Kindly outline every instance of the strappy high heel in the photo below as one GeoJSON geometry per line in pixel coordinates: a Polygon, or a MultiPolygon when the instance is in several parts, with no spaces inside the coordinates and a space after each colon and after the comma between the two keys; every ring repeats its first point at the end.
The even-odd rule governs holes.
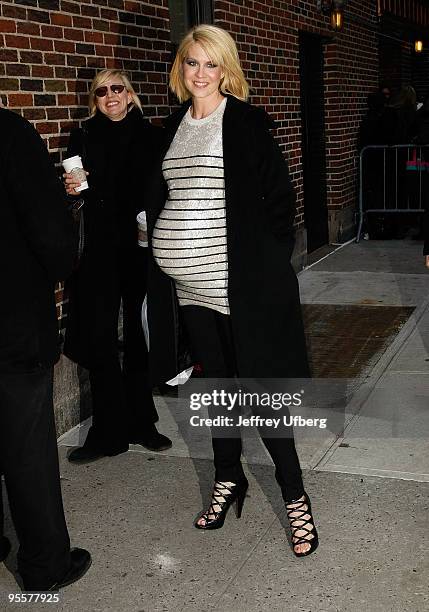
{"type": "Polygon", "coordinates": [[[209,530],[218,529],[222,527],[224,523],[226,515],[231,505],[235,502],[235,509],[237,518],[241,517],[242,510],[248,486],[248,481],[246,479],[237,483],[228,483],[228,486],[225,482],[215,481],[213,491],[212,500],[208,510],[201,515],[193,525],[198,529],[209,530]],[[204,519],[205,525],[197,524],[200,519],[204,519]]]}
{"type": "Polygon", "coordinates": [[[292,535],[292,545],[295,556],[300,557],[307,556],[312,553],[317,549],[319,542],[318,535],[312,515],[310,499],[305,492],[302,498],[296,499],[285,503],[286,511],[290,524],[292,535]],[[304,552],[296,552],[295,547],[301,544],[309,544],[310,546],[308,550],[304,552]],[[304,535],[295,535],[298,531],[305,532],[304,535]]]}

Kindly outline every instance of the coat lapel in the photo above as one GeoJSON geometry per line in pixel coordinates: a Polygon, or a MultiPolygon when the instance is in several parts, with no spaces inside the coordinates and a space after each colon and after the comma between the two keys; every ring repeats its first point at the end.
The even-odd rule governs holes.
{"type": "Polygon", "coordinates": [[[236,221],[236,216],[241,213],[237,205],[242,199],[240,194],[243,184],[246,180],[246,176],[241,176],[242,170],[248,168],[243,161],[243,144],[246,139],[246,135],[243,131],[243,121],[248,105],[240,101],[233,96],[227,95],[228,99],[225,110],[223,120],[223,149],[224,171],[226,212],[228,233],[228,248],[229,254],[233,247],[235,234],[239,225],[236,221]]]}

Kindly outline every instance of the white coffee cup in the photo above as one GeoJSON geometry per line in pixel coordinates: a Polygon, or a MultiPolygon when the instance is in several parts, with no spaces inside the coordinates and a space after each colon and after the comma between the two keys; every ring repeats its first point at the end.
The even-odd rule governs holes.
{"type": "Polygon", "coordinates": [[[83,168],[81,156],[77,155],[63,160],[62,164],[66,173],[71,173],[75,179],[81,183],[80,186],[75,188],[75,192],[79,192],[88,188],[88,182],[87,184],[86,174],[83,168]]]}
{"type": "Polygon", "coordinates": [[[146,211],[142,211],[137,215],[138,233],[138,245],[142,247],[148,247],[147,225],[146,216],[146,211]]]}

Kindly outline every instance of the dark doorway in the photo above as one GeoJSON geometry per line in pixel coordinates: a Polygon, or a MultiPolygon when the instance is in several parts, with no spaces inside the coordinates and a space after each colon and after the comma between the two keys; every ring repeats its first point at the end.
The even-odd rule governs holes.
{"type": "Polygon", "coordinates": [[[404,72],[404,61],[401,42],[392,38],[380,34],[379,41],[379,81],[381,85],[386,85],[392,90],[399,90],[403,83],[408,83],[409,79],[404,72]]]}
{"type": "Polygon", "coordinates": [[[174,55],[181,40],[190,28],[195,25],[203,23],[212,23],[213,19],[213,0],[169,0],[170,26],[171,37],[174,47],[174,55]]]}
{"type": "Polygon", "coordinates": [[[326,187],[326,163],[324,117],[323,50],[323,41],[321,36],[300,32],[300,75],[301,97],[302,141],[302,154],[304,197],[304,215],[307,232],[307,252],[310,253],[322,246],[327,244],[329,239],[326,187]]]}

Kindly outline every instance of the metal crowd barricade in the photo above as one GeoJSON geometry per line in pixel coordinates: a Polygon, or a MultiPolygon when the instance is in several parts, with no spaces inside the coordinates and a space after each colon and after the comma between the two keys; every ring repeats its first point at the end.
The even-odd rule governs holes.
{"type": "Polygon", "coordinates": [[[360,154],[359,173],[359,222],[356,243],[360,240],[364,221],[369,213],[420,213],[424,211],[425,203],[429,197],[429,145],[405,144],[392,146],[384,145],[370,145],[363,148],[360,154]]]}

